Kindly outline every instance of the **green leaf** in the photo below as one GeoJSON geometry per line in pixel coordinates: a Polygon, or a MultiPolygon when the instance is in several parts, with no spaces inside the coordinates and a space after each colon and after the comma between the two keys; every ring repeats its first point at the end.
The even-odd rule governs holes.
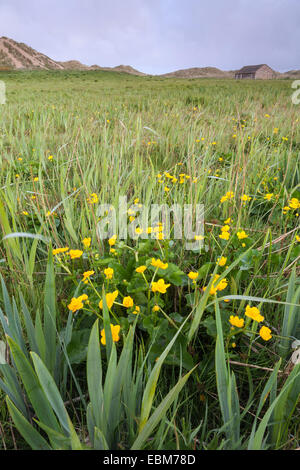
{"type": "Polygon", "coordinates": [[[62,399],[58,389],[53,378],[42,361],[38,355],[31,351],[31,355],[38,378],[41,385],[45,394],[57,416],[62,426],[67,434],[70,432],[69,427],[69,422],[68,415],[66,410],[62,399]]]}
{"type": "Polygon", "coordinates": [[[9,397],[6,397],[6,401],[9,412],[16,427],[20,433],[33,450],[51,450],[51,448],[44,438],[40,434],[24,417],[21,412],[17,409],[9,397]]]}
{"type": "Polygon", "coordinates": [[[89,395],[91,403],[92,409],[92,413],[89,415],[94,417],[96,425],[100,428],[104,425],[103,414],[103,399],[102,376],[101,352],[100,348],[99,339],[99,320],[96,320],[92,329],[88,346],[87,359],[87,379],[89,395]]]}
{"type": "Polygon", "coordinates": [[[50,244],[49,250],[47,267],[46,272],[45,288],[44,301],[44,328],[46,333],[45,337],[46,345],[46,358],[45,363],[50,371],[50,372],[54,373],[55,364],[56,356],[56,300],[55,277],[53,260],[52,249],[50,244]]]}
{"type": "Polygon", "coordinates": [[[165,418],[166,413],[169,408],[176,399],[181,390],[184,386],[186,382],[197,366],[194,367],[194,368],[178,381],[176,385],[174,386],[156,409],[151,416],[147,421],[142,428],[140,427],[139,433],[137,438],[132,445],[131,450],[141,450],[146,441],[160,421],[165,418]]]}
{"type": "Polygon", "coordinates": [[[49,424],[55,430],[59,431],[60,429],[52,409],[36,375],[33,369],[20,348],[11,338],[7,337],[7,340],[20,377],[23,383],[29,399],[38,417],[41,421],[49,424]]]}

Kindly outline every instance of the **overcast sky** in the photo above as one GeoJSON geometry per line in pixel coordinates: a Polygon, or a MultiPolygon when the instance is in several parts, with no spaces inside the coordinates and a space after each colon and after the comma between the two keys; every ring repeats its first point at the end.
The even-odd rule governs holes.
{"type": "Polygon", "coordinates": [[[113,66],[121,64],[130,65],[146,73],[160,74],[183,68],[213,66],[226,70],[236,69],[246,65],[266,63],[276,70],[283,71],[300,68],[300,0],[0,0],[0,34],[25,43],[56,60],[67,60],[76,59],[88,65],[113,66]]]}

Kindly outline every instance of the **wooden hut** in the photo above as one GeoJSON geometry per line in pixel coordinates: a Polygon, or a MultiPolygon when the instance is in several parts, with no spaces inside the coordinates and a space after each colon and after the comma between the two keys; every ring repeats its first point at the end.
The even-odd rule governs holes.
{"type": "Polygon", "coordinates": [[[262,65],[256,65],[246,66],[241,69],[235,73],[235,79],[272,79],[276,78],[276,75],[274,71],[269,66],[265,64],[260,64],[262,65]]]}

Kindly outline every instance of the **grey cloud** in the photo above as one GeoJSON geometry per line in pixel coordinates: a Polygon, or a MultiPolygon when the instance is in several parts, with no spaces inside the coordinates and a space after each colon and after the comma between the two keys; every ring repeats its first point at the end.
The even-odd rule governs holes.
{"type": "Polygon", "coordinates": [[[246,64],[267,63],[274,68],[281,71],[300,67],[300,0],[125,0],[63,0],[0,0],[0,28],[1,34],[25,43],[57,60],[65,60],[76,59],[89,65],[96,63],[103,66],[113,66],[122,63],[129,64],[147,73],[162,73],[181,68],[196,66],[216,66],[226,70],[234,69],[246,64]]]}

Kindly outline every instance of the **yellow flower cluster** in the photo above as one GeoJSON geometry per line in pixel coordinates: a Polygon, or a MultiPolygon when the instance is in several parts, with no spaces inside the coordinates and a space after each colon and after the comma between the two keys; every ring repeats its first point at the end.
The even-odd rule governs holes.
{"type": "Polygon", "coordinates": [[[226,193],[220,200],[221,203],[226,202],[224,201],[230,200],[234,198],[234,193],[231,191],[230,191],[226,193]]]}
{"type": "Polygon", "coordinates": [[[79,310],[83,308],[83,301],[85,301],[89,298],[88,297],[85,293],[77,298],[72,298],[70,303],[68,306],[69,310],[73,312],[71,313],[74,313],[79,310]]]}
{"type": "Polygon", "coordinates": [[[99,201],[98,197],[96,193],[92,193],[88,199],[87,197],[87,202],[90,204],[95,204],[99,201]]]}
{"type": "MultiPolygon", "coordinates": [[[[251,307],[247,304],[245,311],[245,315],[255,321],[259,323],[263,322],[265,318],[261,315],[260,310],[256,307],[251,307]]],[[[271,331],[268,327],[264,326],[263,325],[260,329],[259,333],[262,339],[266,340],[264,341],[269,341],[272,337],[271,331]]],[[[229,319],[230,324],[235,327],[242,328],[244,327],[244,319],[231,315],[229,319]]]]}
{"type": "MultiPolygon", "coordinates": [[[[110,324],[112,336],[112,338],[114,342],[118,342],[120,338],[119,334],[120,332],[120,325],[116,325],[110,324]]],[[[105,347],[106,343],[105,331],[103,328],[101,331],[101,342],[105,347]]]]}
{"type": "Polygon", "coordinates": [[[228,224],[221,227],[221,235],[220,233],[219,238],[224,240],[228,241],[230,237],[230,231],[229,233],[230,227],[228,224]]]}
{"type": "Polygon", "coordinates": [[[151,265],[153,266],[164,270],[168,268],[168,263],[164,263],[159,259],[152,258],[151,265]]]}
{"type": "Polygon", "coordinates": [[[54,256],[58,255],[59,254],[66,253],[69,249],[69,247],[65,247],[63,248],[59,248],[55,249],[54,248],[52,252],[54,256]]]}
{"type": "MultiPolygon", "coordinates": [[[[214,279],[209,292],[210,295],[215,295],[218,291],[222,291],[223,290],[228,286],[228,282],[225,278],[218,282],[220,275],[215,274],[214,279]]],[[[203,287],[204,292],[205,291],[207,287],[203,287]]]]}

